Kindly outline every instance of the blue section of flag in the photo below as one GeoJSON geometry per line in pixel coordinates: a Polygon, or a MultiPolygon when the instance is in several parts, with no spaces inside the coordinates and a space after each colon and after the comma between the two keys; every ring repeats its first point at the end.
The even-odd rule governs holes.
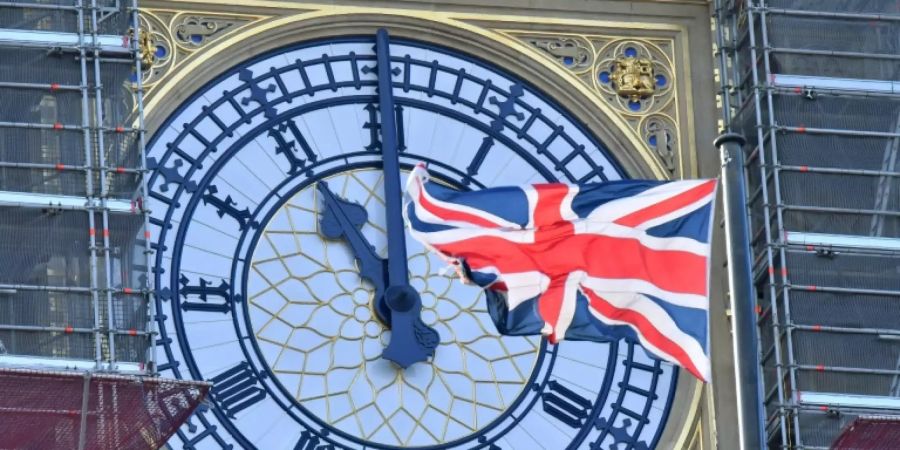
{"type": "Polygon", "coordinates": [[[687,214],[681,217],[647,229],[647,234],[657,237],[683,237],[693,239],[700,242],[708,243],[710,238],[710,229],[713,204],[709,204],[691,213],[687,214]]]}
{"type": "Polygon", "coordinates": [[[501,218],[509,222],[515,223],[523,227],[527,225],[529,220],[528,210],[529,212],[528,200],[523,190],[518,187],[501,187],[476,191],[459,192],[434,183],[425,184],[426,191],[435,199],[481,210],[487,213],[501,218]]]}
{"type": "Polygon", "coordinates": [[[426,232],[436,232],[456,229],[454,226],[445,224],[426,222],[419,219],[415,211],[415,205],[411,203],[405,206],[406,214],[406,219],[410,224],[411,228],[417,231],[426,232]]]}
{"type": "Polygon", "coordinates": [[[664,182],[646,180],[620,180],[611,182],[583,185],[579,186],[579,192],[573,200],[572,204],[572,208],[578,217],[585,218],[598,207],[610,201],[617,200],[622,198],[636,195],[648,189],[659,185],[664,182]]]}
{"type": "Polygon", "coordinates": [[[707,336],[708,330],[707,323],[707,310],[700,308],[693,308],[676,305],[654,296],[645,294],[644,296],[654,302],[666,312],[672,318],[682,331],[689,335],[699,342],[704,349],[707,350],[707,336]]]}

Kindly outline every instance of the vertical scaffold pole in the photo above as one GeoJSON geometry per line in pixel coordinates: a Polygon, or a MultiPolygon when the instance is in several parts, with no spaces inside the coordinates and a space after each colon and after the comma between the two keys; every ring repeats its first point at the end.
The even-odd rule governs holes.
{"type": "Polygon", "coordinates": [[[744,160],[743,147],[746,141],[742,136],[734,133],[727,133],[719,136],[713,143],[719,149],[722,165],[722,174],[729,281],[735,361],[735,375],[737,391],[739,432],[740,445],[743,450],[763,449],[766,443],[765,434],[758,343],[757,318],[752,280],[752,262],[749,244],[750,236],[746,200],[746,187],[744,175],[744,160]]]}
{"type": "Polygon", "coordinates": [[[139,211],[143,215],[144,245],[144,258],[146,270],[146,283],[143,287],[144,291],[144,299],[147,303],[149,321],[147,327],[149,334],[149,343],[146,368],[147,374],[153,376],[158,375],[156,362],[157,358],[156,351],[157,321],[156,298],[154,294],[154,283],[150,268],[153,267],[153,251],[151,246],[150,237],[149,209],[146,203],[149,198],[149,190],[148,183],[149,175],[146,168],[146,131],[144,127],[144,110],[143,106],[144,90],[142,82],[143,67],[140,51],[139,38],[141,30],[138,4],[138,0],[131,0],[131,14],[133,30],[131,42],[131,48],[134,60],[135,68],[134,95],[135,95],[136,115],[134,119],[133,126],[137,133],[137,139],[141,176],[139,211]]]}

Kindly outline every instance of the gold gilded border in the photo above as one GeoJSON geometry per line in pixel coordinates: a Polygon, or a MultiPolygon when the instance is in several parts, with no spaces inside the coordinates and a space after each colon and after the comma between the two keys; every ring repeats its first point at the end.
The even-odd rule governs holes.
{"type": "MultiPolygon", "coordinates": [[[[566,69],[547,61],[537,50],[503,34],[468,23],[462,19],[487,19],[499,22],[512,22],[534,19],[523,16],[488,16],[480,14],[448,13],[427,11],[371,8],[348,6],[329,6],[325,9],[258,22],[247,26],[211,44],[182,65],[179,71],[171,73],[159,81],[153,95],[148,97],[145,107],[145,115],[151,117],[160,107],[161,100],[168,99],[175,87],[183,87],[186,77],[195,76],[206,63],[222,54],[240,54],[239,47],[255,37],[303,22],[328,18],[333,19],[337,22],[350,16],[370,17],[375,16],[402,18],[441,24],[487,40],[521,55],[541,65],[543,70],[564,81],[566,87],[573,90],[610,121],[614,128],[624,135],[629,151],[637,153],[643,163],[645,170],[636,169],[658,179],[668,179],[667,171],[660,162],[643,144],[640,138],[614,110],[594,94],[592,90],[566,69]]],[[[579,26],[613,26],[613,22],[572,19],[547,19],[547,23],[564,24],[579,26]]],[[[627,25],[642,29],[657,25],[656,29],[679,30],[680,25],[628,23],[627,25]]],[[[251,0],[242,4],[275,7],[287,7],[288,3],[251,0]]],[[[215,3],[210,0],[201,0],[195,3],[215,3]]],[[[308,9],[314,5],[303,5],[308,9]]],[[[241,60],[236,58],[232,64],[241,60]]]]}

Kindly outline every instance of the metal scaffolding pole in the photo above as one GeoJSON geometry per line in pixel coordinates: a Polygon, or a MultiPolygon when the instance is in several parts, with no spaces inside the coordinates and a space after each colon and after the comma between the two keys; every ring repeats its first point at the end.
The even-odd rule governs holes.
{"type": "Polygon", "coordinates": [[[0,428],[3,443],[10,448],[130,448],[162,445],[204,399],[210,384],[158,378],[154,349],[156,310],[152,300],[152,250],[148,229],[147,172],[144,154],[143,106],[140,59],[142,55],[137,1],[73,0],[67,5],[0,1],[6,22],[0,25],[0,100],[0,127],[0,214],[0,254],[7,263],[0,273],[0,406],[0,428]]]}
{"type": "MultiPolygon", "coordinates": [[[[146,132],[144,128],[144,92],[142,78],[143,73],[142,60],[140,53],[139,37],[141,31],[137,0],[131,0],[131,12],[133,27],[131,46],[135,63],[135,108],[136,114],[134,128],[137,133],[137,140],[141,173],[139,209],[143,219],[144,241],[144,260],[148,270],[153,264],[153,251],[151,247],[149,229],[149,210],[146,205],[146,201],[149,197],[149,193],[145,147],[146,143],[146,132]]],[[[149,318],[148,331],[147,372],[152,375],[158,375],[156,348],[157,322],[157,312],[152,277],[148,276],[143,287],[142,297],[146,303],[149,318]]]]}

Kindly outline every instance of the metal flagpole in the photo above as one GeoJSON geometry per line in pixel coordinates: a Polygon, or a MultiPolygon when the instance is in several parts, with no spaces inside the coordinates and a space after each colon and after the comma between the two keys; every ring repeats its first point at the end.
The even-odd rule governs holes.
{"type": "Polygon", "coordinates": [[[765,433],[758,342],[757,318],[752,280],[752,265],[744,167],[743,147],[746,141],[742,136],[734,133],[721,134],[713,143],[719,148],[722,165],[722,177],[729,276],[729,285],[735,360],[735,375],[737,391],[739,434],[741,448],[745,450],[765,448],[765,433]]]}

